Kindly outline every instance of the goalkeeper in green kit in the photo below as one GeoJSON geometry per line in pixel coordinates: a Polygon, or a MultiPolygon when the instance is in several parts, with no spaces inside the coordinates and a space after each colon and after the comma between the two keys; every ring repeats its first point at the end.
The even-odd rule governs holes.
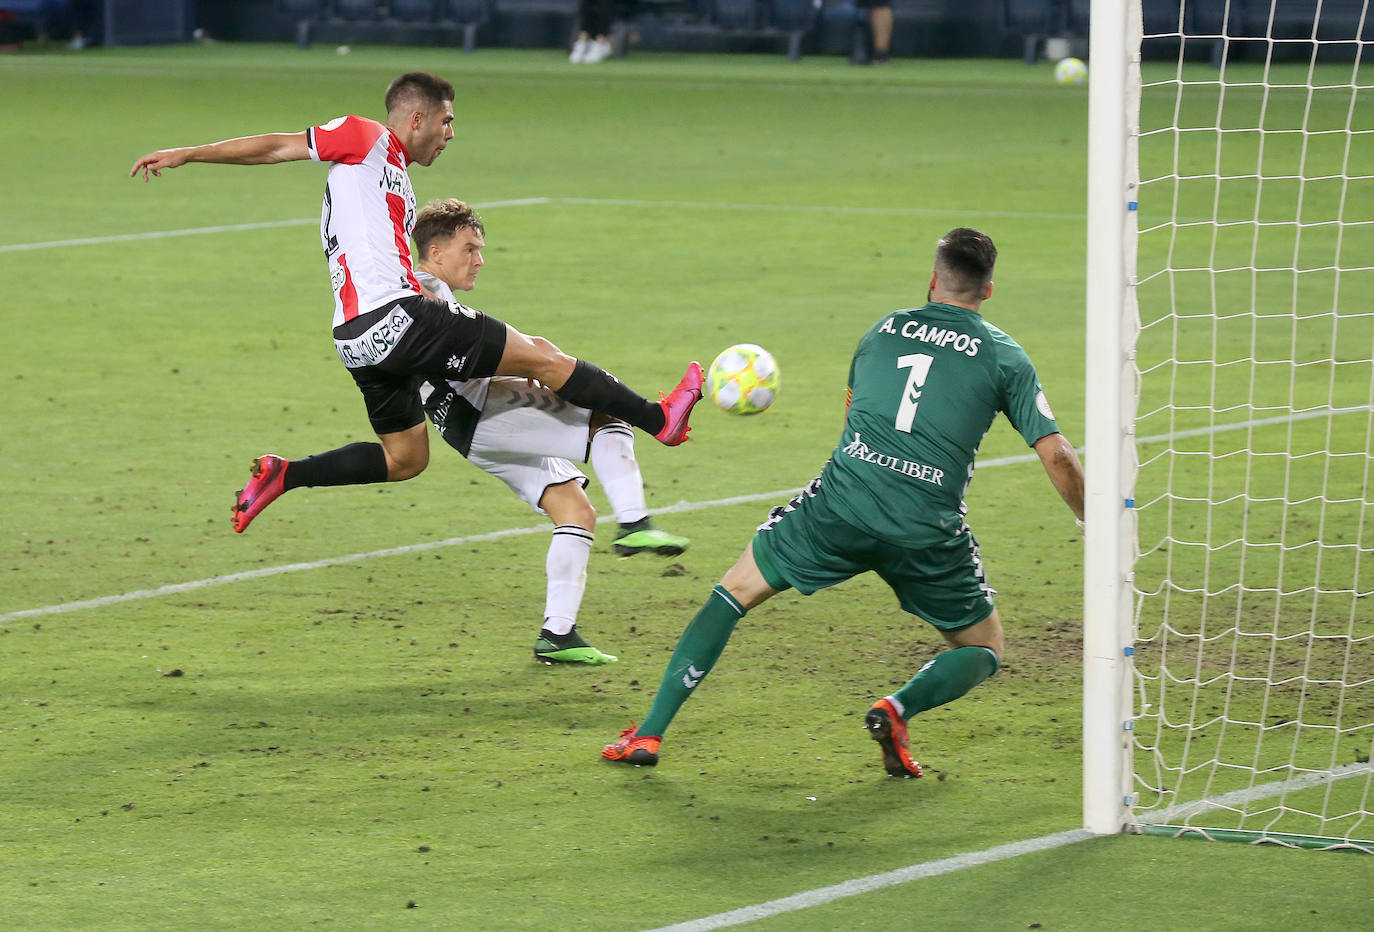
{"type": "Polygon", "coordinates": [[[775,508],[680,637],[647,717],[601,751],[605,759],[640,765],[656,765],[664,732],[681,706],[715,664],[740,617],[775,594],[791,587],[806,595],[871,570],[891,587],[903,609],[935,626],[949,645],[893,694],[878,700],[866,713],[865,726],[881,747],[884,767],[894,777],[920,777],[923,771],[909,752],[906,722],[916,714],[957,699],[998,670],[1003,650],[1003,629],[963,504],[980,441],[1001,411],[1037,453],[1050,480],[1080,523],[1083,517],[1083,471],[1072,445],[1060,433],[1030,358],[1013,339],[984,320],[978,309],[991,295],[996,249],[988,235],[962,227],[947,233],[937,244],[926,306],[889,313],[862,336],[850,366],[848,412],[841,439],[819,476],[788,504],[775,508]]]}

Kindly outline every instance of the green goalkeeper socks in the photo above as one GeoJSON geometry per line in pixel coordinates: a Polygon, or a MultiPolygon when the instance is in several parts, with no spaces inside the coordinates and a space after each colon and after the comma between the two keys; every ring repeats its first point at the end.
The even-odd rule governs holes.
{"type": "Polygon", "coordinates": [[[663,680],[648,714],[636,731],[637,735],[662,736],[679,709],[719,658],[738,621],[746,611],[722,586],[716,585],[709,598],[686,628],[675,648],[665,671],[663,680]]]}
{"type": "Polygon", "coordinates": [[[966,646],[945,651],[930,661],[904,686],[893,695],[905,720],[917,714],[957,699],[997,671],[1000,664],[997,654],[989,648],[980,646],[966,646]]]}

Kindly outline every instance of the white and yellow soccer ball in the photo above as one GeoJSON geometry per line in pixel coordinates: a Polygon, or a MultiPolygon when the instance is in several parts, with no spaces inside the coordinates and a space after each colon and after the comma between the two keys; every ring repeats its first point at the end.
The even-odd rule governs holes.
{"type": "Polygon", "coordinates": [[[741,343],[729,347],[720,353],[709,367],[706,384],[708,395],[721,409],[730,414],[758,414],[773,404],[780,384],[779,369],[772,355],[760,345],[741,343]]]}
{"type": "Polygon", "coordinates": [[[1065,86],[1080,85],[1086,81],[1088,75],[1087,66],[1081,59],[1074,57],[1067,57],[1057,62],[1054,69],[1054,78],[1057,84],[1065,86]]]}

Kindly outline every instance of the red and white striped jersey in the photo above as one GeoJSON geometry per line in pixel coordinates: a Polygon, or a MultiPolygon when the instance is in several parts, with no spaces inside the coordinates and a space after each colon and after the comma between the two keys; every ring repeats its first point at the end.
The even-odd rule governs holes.
{"type": "Polygon", "coordinates": [[[333,327],[404,296],[421,293],[413,270],[410,239],[416,216],[416,200],[406,169],[411,159],[402,144],[385,126],[373,120],[349,115],[306,130],[311,160],[330,163],[321,215],[321,234],[335,299],[333,327]]]}

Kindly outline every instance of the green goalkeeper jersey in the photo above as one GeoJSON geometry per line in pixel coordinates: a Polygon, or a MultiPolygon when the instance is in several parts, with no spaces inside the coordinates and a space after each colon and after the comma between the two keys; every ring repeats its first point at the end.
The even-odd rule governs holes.
{"type": "Polygon", "coordinates": [[[979,444],[1000,410],[1029,444],[1059,431],[1035,370],[1025,351],[1009,336],[988,323],[974,310],[931,302],[921,308],[901,310],[885,316],[860,339],[848,373],[852,398],[841,439],[822,475],[822,491],[832,507],[854,525],[898,546],[929,547],[951,539],[964,524],[964,501],[979,444]]]}

